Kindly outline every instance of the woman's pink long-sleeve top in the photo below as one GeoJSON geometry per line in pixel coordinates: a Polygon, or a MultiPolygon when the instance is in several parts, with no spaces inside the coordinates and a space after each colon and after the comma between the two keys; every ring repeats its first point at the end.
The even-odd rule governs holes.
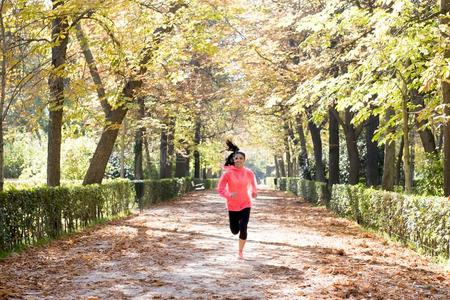
{"type": "Polygon", "coordinates": [[[249,169],[244,167],[242,168],[237,168],[233,166],[227,166],[223,168],[227,171],[221,176],[219,181],[217,190],[219,194],[227,200],[227,207],[229,211],[239,211],[243,209],[251,206],[251,193],[256,193],[256,182],[254,173],[249,169]],[[236,193],[235,197],[231,197],[231,193],[236,193]]]}

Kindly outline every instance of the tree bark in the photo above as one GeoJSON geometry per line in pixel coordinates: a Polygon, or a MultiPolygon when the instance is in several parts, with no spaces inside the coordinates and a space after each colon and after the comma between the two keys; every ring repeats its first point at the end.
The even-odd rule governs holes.
{"type": "Polygon", "coordinates": [[[379,171],[379,154],[377,142],[373,141],[373,138],[375,131],[379,125],[379,120],[378,116],[370,115],[366,128],[366,146],[367,150],[366,165],[366,185],[370,187],[371,186],[376,186],[380,184],[379,171]]]}
{"type": "Polygon", "coordinates": [[[299,175],[298,165],[297,164],[297,160],[294,154],[297,151],[298,147],[299,139],[295,137],[294,131],[292,125],[293,124],[289,121],[288,121],[284,124],[287,124],[287,128],[288,136],[289,136],[288,143],[290,140],[289,146],[291,166],[291,173],[293,177],[299,175]]]}
{"type": "MultiPolygon", "coordinates": [[[[443,128],[443,155],[444,153],[443,172],[444,180],[443,187],[445,196],[450,196],[450,83],[448,77],[441,81],[441,86],[444,108],[444,113],[446,117],[443,128]]],[[[441,24],[446,25],[450,25],[450,19],[448,16],[450,12],[450,0],[440,0],[441,24]]],[[[444,58],[449,60],[450,56],[450,47],[447,43],[444,53],[444,58]]],[[[444,32],[442,39],[447,39],[444,32]]]]}
{"type": "Polygon", "coordinates": [[[160,137],[160,178],[166,178],[170,177],[170,175],[168,169],[168,139],[166,129],[162,129],[160,137]]]}
{"type": "Polygon", "coordinates": [[[128,119],[124,118],[122,132],[121,136],[120,155],[120,176],[121,178],[125,178],[125,150],[126,146],[125,141],[127,133],[127,120],[128,119]]]}
{"type": "Polygon", "coordinates": [[[353,185],[358,183],[359,181],[360,162],[359,153],[357,145],[357,137],[358,135],[356,130],[351,123],[352,119],[352,115],[348,108],[345,111],[345,124],[344,129],[346,140],[346,145],[348,153],[349,161],[349,184],[353,185]]]}
{"type": "Polygon", "coordinates": [[[279,163],[280,173],[281,177],[286,177],[286,169],[283,155],[280,155],[279,158],[279,163]]]}
{"type": "Polygon", "coordinates": [[[100,103],[105,114],[105,115],[109,114],[112,108],[110,104],[107,102],[106,95],[106,90],[103,83],[98,69],[97,64],[90,48],[88,39],[82,28],[81,24],[77,23],[75,26],[76,34],[77,39],[81,48],[87,64],[92,79],[96,87],[97,95],[100,103]]]}
{"type": "Polygon", "coordinates": [[[289,124],[287,120],[285,119],[283,120],[284,124],[283,126],[284,130],[284,142],[286,158],[287,168],[287,175],[288,177],[292,177],[293,175],[293,171],[291,158],[290,143],[289,124]]]}
{"type": "Polygon", "coordinates": [[[403,137],[400,142],[399,152],[397,157],[396,164],[396,168],[395,185],[401,185],[401,174],[403,159],[404,141],[403,137]]]}
{"type": "Polygon", "coordinates": [[[316,125],[313,121],[309,121],[308,123],[308,127],[311,133],[311,136],[313,145],[315,161],[316,170],[315,179],[316,181],[325,182],[326,182],[325,178],[324,169],[323,158],[322,160],[323,153],[321,137],[320,133],[321,129],[318,127],[316,125]]]}
{"type": "Polygon", "coordinates": [[[306,138],[305,138],[303,126],[301,116],[298,114],[296,117],[296,130],[299,137],[300,147],[300,151],[298,159],[299,167],[302,177],[308,180],[311,180],[310,166],[309,162],[307,149],[306,144],[306,138]]]}
{"type": "Polygon", "coordinates": [[[173,178],[173,164],[175,157],[174,137],[175,133],[175,124],[176,120],[174,117],[170,117],[169,120],[167,130],[167,173],[169,178],[173,178]]]}
{"type": "Polygon", "coordinates": [[[102,134],[98,143],[82,185],[92,184],[96,183],[100,184],[102,181],[108,161],[114,147],[115,142],[117,138],[120,127],[125,116],[127,112],[127,108],[123,107],[119,107],[111,111],[107,118],[107,124],[103,130],[102,134]]]}
{"type": "MultiPolygon", "coordinates": [[[[106,114],[106,123],[94,154],[83,182],[84,185],[90,184],[101,183],[103,179],[105,170],[116,140],[117,139],[118,131],[128,110],[127,105],[125,104],[114,109],[106,114]]],[[[139,65],[139,71],[127,81],[121,93],[124,99],[128,99],[127,104],[134,99],[137,90],[142,86],[143,82],[142,77],[147,71],[147,65],[151,60],[155,52],[161,43],[164,36],[173,31],[172,19],[170,17],[165,25],[156,28],[153,32],[151,42],[142,51],[142,58],[139,65]]],[[[177,1],[169,8],[169,12],[173,17],[180,8],[188,6],[182,1],[177,1]]]]}
{"type": "Polygon", "coordinates": [[[411,168],[410,153],[410,145],[409,134],[410,136],[409,127],[409,113],[407,105],[409,100],[407,90],[407,85],[405,81],[403,81],[402,88],[403,92],[402,107],[402,126],[404,146],[404,160],[403,158],[404,166],[405,188],[405,192],[409,194],[412,193],[411,168]]]}
{"type": "Polygon", "coordinates": [[[415,131],[413,127],[410,131],[410,173],[410,179],[412,186],[414,186],[414,182],[415,164],[415,131]]]}
{"type": "MultiPolygon", "coordinates": [[[[68,41],[68,28],[69,26],[67,17],[61,17],[57,16],[52,22],[52,69],[48,81],[50,94],[49,105],[49,117],[48,140],[47,171],[47,186],[60,186],[61,170],[60,162],[61,158],[62,125],[64,98],[64,74],[65,67],[68,41]]],[[[56,0],[52,0],[53,10],[57,10],[59,6],[64,5],[65,1],[56,0]]]]}
{"type": "MultiPolygon", "coordinates": [[[[137,128],[135,133],[134,160],[134,165],[135,179],[140,180],[144,179],[143,166],[143,137],[146,129],[142,126],[137,128]]],[[[139,97],[137,101],[138,103],[138,107],[137,116],[138,120],[142,120],[145,116],[145,102],[143,97],[139,97]]]]}
{"type": "Polygon", "coordinates": [[[4,16],[3,18],[4,10],[5,0],[2,0],[0,6],[0,27],[2,55],[1,72],[1,80],[0,113],[0,174],[0,191],[3,191],[4,185],[4,132],[3,124],[4,106],[6,99],[6,91],[7,69],[7,51],[8,46],[6,38],[6,32],[4,24],[4,16]]]}
{"type": "Polygon", "coordinates": [[[276,173],[276,177],[279,178],[281,176],[279,164],[278,158],[275,154],[274,159],[276,173]]]}
{"type": "Polygon", "coordinates": [[[200,153],[198,149],[199,146],[201,141],[201,129],[202,125],[200,120],[199,117],[196,121],[195,125],[194,142],[194,178],[200,178],[200,153]]]}
{"type": "Polygon", "coordinates": [[[179,177],[177,178],[189,176],[188,171],[188,166],[187,168],[188,162],[188,161],[186,157],[181,153],[176,153],[176,160],[175,173],[175,177],[179,177]]]}
{"type": "Polygon", "coordinates": [[[146,167],[148,171],[149,174],[151,174],[152,170],[152,164],[151,159],[148,142],[148,138],[146,137],[144,137],[143,142],[145,151],[146,163],[146,167]]]}
{"type": "MultiPolygon", "coordinates": [[[[385,190],[392,191],[394,186],[395,174],[395,152],[396,154],[395,147],[395,141],[387,141],[385,146],[384,153],[383,171],[382,182],[382,188],[385,190]]],[[[392,117],[394,113],[391,108],[386,112],[385,122],[389,122],[392,117]]],[[[390,132],[392,132],[395,130],[393,128],[389,128],[390,132]]]]}
{"type": "Polygon", "coordinates": [[[337,118],[336,119],[337,112],[334,108],[330,108],[328,113],[329,117],[329,179],[328,183],[331,185],[339,183],[340,170],[339,163],[340,148],[339,142],[340,144],[339,135],[339,122],[337,118]]]}
{"type": "MultiPolygon", "coordinates": [[[[430,128],[426,127],[429,121],[425,120],[419,120],[417,116],[415,118],[416,127],[420,129],[418,131],[425,153],[437,153],[436,144],[435,138],[430,128]]],[[[419,112],[425,106],[423,97],[419,94],[417,90],[413,90],[410,92],[412,101],[415,106],[414,112],[419,112]]]]}

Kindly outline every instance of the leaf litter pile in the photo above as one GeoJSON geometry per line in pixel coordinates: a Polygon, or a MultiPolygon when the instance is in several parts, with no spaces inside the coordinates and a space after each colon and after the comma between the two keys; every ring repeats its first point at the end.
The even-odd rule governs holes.
{"type": "Polygon", "coordinates": [[[336,217],[322,207],[316,207],[280,192],[262,190],[251,211],[244,261],[237,257],[237,237],[231,234],[228,227],[228,216],[224,202],[216,193],[208,191],[191,193],[178,200],[158,204],[140,214],[118,221],[113,221],[43,247],[35,247],[0,261],[0,299],[253,299],[450,299],[450,273],[445,266],[433,264],[430,260],[398,245],[389,243],[373,234],[364,232],[353,222],[336,217]]]}

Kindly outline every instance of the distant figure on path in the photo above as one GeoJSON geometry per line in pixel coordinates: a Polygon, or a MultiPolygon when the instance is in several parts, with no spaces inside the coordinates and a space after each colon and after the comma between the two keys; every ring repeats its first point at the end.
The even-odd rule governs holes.
{"type": "Polygon", "coordinates": [[[244,153],[240,151],[238,147],[228,140],[227,141],[228,150],[232,152],[226,160],[224,168],[226,171],[221,177],[219,181],[217,190],[219,194],[227,200],[227,206],[229,214],[229,219],[231,232],[235,235],[239,233],[239,258],[243,258],[243,251],[247,237],[247,227],[249,220],[251,205],[252,205],[251,200],[257,197],[256,181],[253,171],[245,167],[244,166],[246,157],[244,153]]]}

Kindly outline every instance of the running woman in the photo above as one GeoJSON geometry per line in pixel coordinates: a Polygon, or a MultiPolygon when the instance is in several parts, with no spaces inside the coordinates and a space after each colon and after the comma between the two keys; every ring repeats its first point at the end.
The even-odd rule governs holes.
{"type": "Polygon", "coordinates": [[[227,206],[229,214],[229,219],[231,232],[235,235],[239,233],[239,250],[238,254],[239,258],[244,258],[243,251],[247,238],[247,226],[249,221],[251,205],[252,207],[251,198],[255,199],[257,196],[256,182],[254,173],[249,169],[244,166],[246,157],[244,153],[240,151],[238,147],[228,140],[227,141],[228,150],[233,152],[227,158],[224,168],[226,171],[221,177],[219,181],[217,190],[219,194],[227,200],[227,206]]]}

